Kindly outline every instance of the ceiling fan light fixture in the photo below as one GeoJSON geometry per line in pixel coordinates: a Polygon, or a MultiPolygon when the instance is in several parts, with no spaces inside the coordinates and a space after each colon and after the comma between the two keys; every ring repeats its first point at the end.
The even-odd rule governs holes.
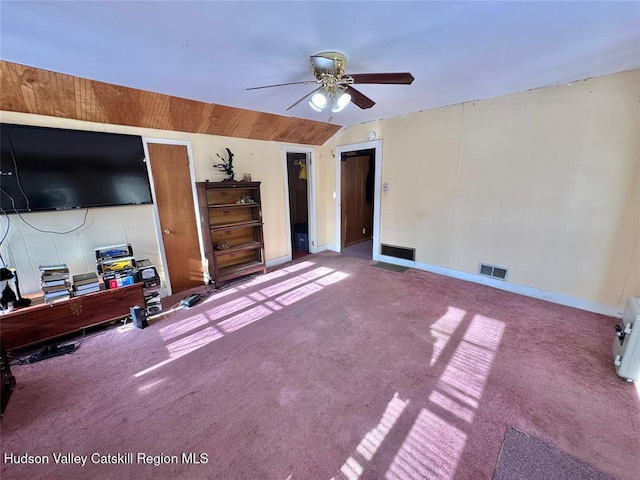
{"type": "Polygon", "coordinates": [[[309,105],[316,111],[320,112],[327,106],[328,102],[328,93],[322,88],[318,88],[313,94],[310,101],[309,100],[309,105]]]}
{"type": "Polygon", "coordinates": [[[315,90],[306,94],[285,110],[288,111],[301,103],[311,96],[309,105],[314,111],[321,112],[329,106],[334,113],[341,111],[351,102],[362,110],[372,108],[376,103],[351,85],[359,84],[409,85],[415,80],[410,72],[400,72],[345,74],[346,70],[347,58],[345,54],[338,52],[328,51],[319,53],[310,56],[312,72],[315,80],[284,83],[247,88],[252,90],[298,84],[311,85],[319,85],[315,90]]]}
{"type": "Polygon", "coordinates": [[[341,89],[338,89],[332,99],[332,112],[340,112],[350,103],[351,99],[351,95],[345,92],[341,89]]]}

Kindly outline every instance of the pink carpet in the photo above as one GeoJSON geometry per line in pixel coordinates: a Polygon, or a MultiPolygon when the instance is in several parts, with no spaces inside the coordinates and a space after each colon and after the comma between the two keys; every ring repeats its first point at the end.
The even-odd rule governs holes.
{"type": "MultiPolygon", "coordinates": [[[[616,377],[610,354],[617,320],[417,270],[398,273],[372,267],[372,260],[328,252],[305,257],[282,268],[216,292],[191,309],[182,309],[153,318],[148,328],[116,327],[85,339],[77,353],[12,368],[18,384],[1,422],[2,479],[100,478],[269,479],[492,479],[508,425],[515,427],[617,480],[633,480],[640,470],[640,401],[635,386],[616,377]],[[55,463],[70,452],[86,465],[55,463]],[[15,464],[25,454],[48,464],[15,464]]],[[[168,306],[177,303],[185,294],[165,300],[168,306]]]]}

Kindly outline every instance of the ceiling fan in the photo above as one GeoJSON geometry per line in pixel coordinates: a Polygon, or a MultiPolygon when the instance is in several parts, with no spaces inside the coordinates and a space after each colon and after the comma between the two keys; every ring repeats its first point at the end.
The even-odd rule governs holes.
{"type": "Polygon", "coordinates": [[[343,53],[329,51],[316,54],[310,56],[312,72],[316,80],[278,84],[247,88],[247,90],[251,90],[300,84],[316,85],[320,86],[297,101],[285,110],[289,111],[311,95],[310,106],[317,111],[321,111],[330,106],[332,112],[337,112],[345,108],[348,103],[352,102],[362,109],[368,109],[375,105],[374,101],[353,87],[354,84],[389,84],[408,85],[412,83],[414,79],[413,75],[407,72],[391,73],[375,73],[345,74],[347,59],[343,53]]]}

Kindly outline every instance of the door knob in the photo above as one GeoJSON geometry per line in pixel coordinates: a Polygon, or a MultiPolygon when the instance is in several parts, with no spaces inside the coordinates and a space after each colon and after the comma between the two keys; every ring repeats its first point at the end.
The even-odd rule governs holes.
{"type": "Polygon", "coordinates": [[[172,232],[167,228],[166,227],[163,231],[163,233],[168,235],[169,234],[172,232]]]}

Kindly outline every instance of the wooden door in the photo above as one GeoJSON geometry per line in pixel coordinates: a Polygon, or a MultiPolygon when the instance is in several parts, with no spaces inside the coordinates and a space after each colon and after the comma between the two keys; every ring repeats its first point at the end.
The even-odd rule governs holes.
{"type": "Polygon", "coordinates": [[[351,153],[345,155],[341,162],[341,235],[342,247],[346,247],[372,238],[373,222],[373,158],[369,151],[365,151],[360,154],[351,153]]]}
{"type": "Polygon", "coordinates": [[[156,205],[159,217],[166,260],[165,273],[169,278],[172,294],[203,284],[204,280],[192,189],[187,148],[183,145],[149,144],[148,148],[156,198],[156,205]]]}

